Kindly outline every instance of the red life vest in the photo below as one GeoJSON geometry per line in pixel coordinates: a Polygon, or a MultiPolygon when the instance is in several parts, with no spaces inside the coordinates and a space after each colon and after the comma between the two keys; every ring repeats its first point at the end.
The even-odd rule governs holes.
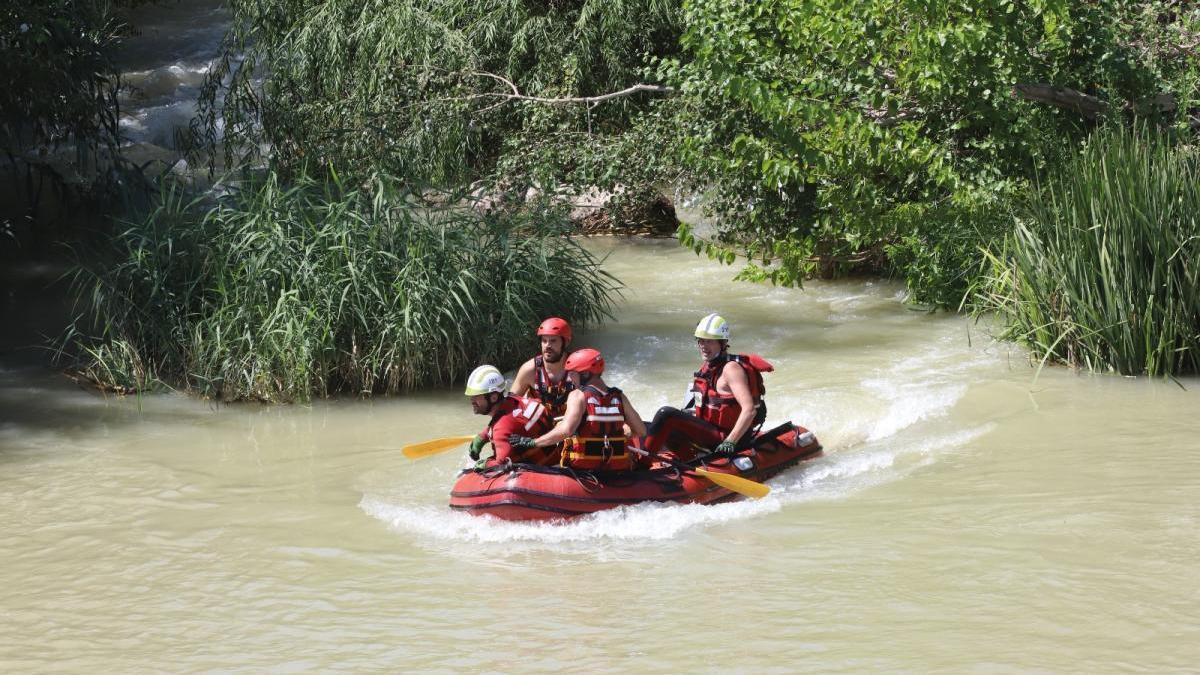
{"type": "Polygon", "coordinates": [[[716,384],[722,373],[725,366],[730,362],[735,362],[745,370],[750,391],[756,412],[752,429],[761,426],[766,417],[766,405],[764,400],[765,388],[761,372],[773,372],[773,366],[758,355],[725,354],[704,363],[700,370],[694,373],[693,394],[693,403],[696,416],[718,427],[725,433],[729,433],[734,427],[741,412],[741,408],[733,394],[725,395],[718,393],[716,384]]]}
{"type": "Polygon", "coordinates": [[[531,448],[522,453],[514,453],[509,442],[509,434],[516,434],[529,437],[538,437],[554,427],[543,403],[534,398],[517,396],[509,394],[500,401],[493,412],[487,431],[487,438],[492,444],[497,458],[508,458],[517,461],[546,465],[556,452],[557,448],[531,448]]]}
{"type": "Polygon", "coordinates": [[[632,459],[626,448],[626,438],[623,427],[625,418],[622,392],[614,386],[604,393],[592,385],[584,385],[582,390],[586,398],[586,414],[573,435],[564,441],[561,460],[561,465],[580,469],[629,470],[632,465],[632,459]]]}
{"type": "Polygon", "coordinates": [[[544,358],[540,355],[534,356],[535,371],[534,396],[545,404],[552,418],[558,419],[564,414],[568,395],[573,388],[571,384],[565,377],[558,383],[554,383],[545,365],[544,358]]]}

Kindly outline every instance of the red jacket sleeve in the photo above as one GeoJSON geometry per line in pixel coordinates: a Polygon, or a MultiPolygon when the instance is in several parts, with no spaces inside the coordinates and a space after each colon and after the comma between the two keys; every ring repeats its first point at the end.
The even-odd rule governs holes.
{"type": "Polygon", "coordinates": [[[491,440],[494,451],[494,457],[492,461],[498,463],[510,458],[515,462],[519,458],[509,443],[509,436],[515,433],[520,434],[523,426],[518,419],[510,415],[506,415],[499,419],[491,428],[491,440]]]}
{"type": "Polygon", "coordinates": [[[538,450],[530,450],[520,451],[513,449],[509,441],[511,434],[535,438],[547,432],[553,427],[553,421],[543,407],[542,412],[535,421],[531,422],[527,419],[510,414],[502,417],[491,427],[491,440],[494,451],[494,457],[488,464],[500,463],[508,459],[514,462],[530,462],[538,464],[549,464],[558,462],[558,448],[542,448],[538,450]]]}

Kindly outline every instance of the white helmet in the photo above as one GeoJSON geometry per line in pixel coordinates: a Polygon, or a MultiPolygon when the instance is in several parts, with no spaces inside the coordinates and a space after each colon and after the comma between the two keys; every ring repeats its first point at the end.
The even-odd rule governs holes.
{"type": "Polygon", "coordinates": [[[725,340],[730,340],[730,327],[727,321],[722,317],[714,312],[704,317],[698,324],[694,333],[694,337],[706,339],[725,340]]]}
{"type": "Polygon", "coordinates": [[[473,396],[495,392],[503,393],[506,385],[506,381],[502,374],[496,367],[489,365],[481,365],[472,371],[468,378],[464,395],[473,396]]]}

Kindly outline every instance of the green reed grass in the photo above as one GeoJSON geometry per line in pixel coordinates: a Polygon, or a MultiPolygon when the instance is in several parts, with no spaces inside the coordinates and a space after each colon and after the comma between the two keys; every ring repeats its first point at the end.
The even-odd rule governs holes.
{"type": "Polygon", "coordinates": [[[453,199],[434,207],[378,177],[369,189],[343,190],[337,184],[301,179],[285,187],[273,175],[214,201],[190,200],[179,191],[167,188],[157,209],[114,237],[116,257],[107,267],[82,269],[76,283],[84,311],[67,341],[81,357],[78,372],[117,390],[142,389],[149,378],[222,400],[287,401],[339,393],[391,393],[459,381],[479,362],[510,364],[533,349],[532,328],[545,316],[559,315],[583,326],[607,317],[619,285],[589,252],[564,235],[564,215],[545,207],[485,216],[453,199]]]}
{"type": "Polygon", "coordinates": [[[1097,371],[1114,371],[1124,374],[1170,375],[1200,372],[1200,160],[1194,147],[1173,145],[1157,133],[1146,129],[1103,131],[1092,139],[1082,153],[1019,205],[1014,230],[1001,249],[987,254],[990,269],[983,286],[982,309],[995,311],[1005,326],[1002,336],[1028,345],[1039,358],[1097,371]]]}

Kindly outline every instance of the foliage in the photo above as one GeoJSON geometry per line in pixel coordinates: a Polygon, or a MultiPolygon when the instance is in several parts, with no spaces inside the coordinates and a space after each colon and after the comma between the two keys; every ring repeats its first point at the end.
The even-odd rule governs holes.
{"type": "Polygon", "coordinates": [[[1015,229],[998,251],[989,254],[990,270],[984,281],[983,309],[994,310],[1004,325],[1003,337],[1029,345],[1037,356],[1093,370],[1113,370],[1128,375],[1144,373],[1154,375],[1200,372],[1200,158],[1194,146],[1173,146],[1153,132],[1107,132],[1093,138],[1081,155],[1066,165],[1023,203],[1015,229]]]}
{"type": "Polygon", "coordinates": [[[10,183],[10,189],[25,189],[33,201],[47,184],[60,189],[64,185],[63,167],[68,165],[80,171],[83,186],[90,181],[100,184],[112,177],[96,170],[102,153],[111,158],[119,155],[117,90],[119,76],[111,55],[128,30],[118,12],[143,0],[38,0],[8,3],[0,11],[0,109],[0,151],[9,180],[20,177],[22,184],[10,183]],[[54,158],[63,147],[74,151],[66,160],[54,158]]]}
{"type": "Polygon", "coordinates": [[[1123,38],[1133,52],[1134,58],[1152,73],[1155,79],[1163,82],[1162,92],[1174,96],[1179,110],[1188,112],[1175,118],[1177,130],[1194,129],[1200,119],[1197,109],[1200,102],[1200,6],[1178,0],[1153,0],[1133,4],[1123,38]]]}
{"type": "Polygon", "coordinates": [[[617,284],[585,249],[563,236],[563,214],[544,207],[488,216],[470,208],[431,205],[398,188],[394,180],[374,176],[367,187],[346,190],[336,182],[325,184],[300,176],[287,188],[273,174],[246,185],[213,203],[189,199],[179,190],[167,189],[158,208],[113,237],[114,260],[81,269],[76,279],[85,312],[66,340],[81,357],[77,370],[111,388],[140,389],[152,378],[220,399],[292,400],[341,393],[393,392],[459,380],[479,362],[510,363],[529,348],[531,327],[547,315],[560,315],[582,326],[607,316],[617,284]]]}
{"type": "Polygon", "coordinates": [[[0,76],[0,140],[6,153],[15,154],[40,146],[53,146],[70,141],[77,141],[83,151],[116,136],[115,70],[111,60],[111,51],[122,31],[111,2],[66,0],[40,0],[32,3],[13,3],[0,11],[0,56],[5,64],[0,76]]]}
{"type": "Polygon", "coordinates": [[[974,298],[966,291],[982,272],[981,247],[990,242],[1001,240],[1011,227],[1010,201],[1018,194],[1012,191],[1013,185],[992,191],[982,190],[956,192],[944,203],[928,208],[917,206],[897,210],[895,232],[891,241],[884,246],[888,265],[896,275],[904,279],[908,289],[910,302],[923,305],[931,309],[944,308],[956,310],[973,304],[974,298]]]}
{"type": "Polygon", "coordinates": [[[488,178],[512,195],[523,196],[530,185],[649,185],[646,169],[655,155],[623,137],[653,94],[635,94],[595,105],[538,103],[512,98],[515,88],[521,95],[554,98],[588,96],[618,91],[636,83],[649,55],[667,55],[677,51],[676,3],[665,0],[403,0],[381,3],[365,0],[232,0],[233,26],[221,60],[211,74],[202,96],[202,115],[197,128],[212,148],[223,130],[228,160],[237,166],[268,162],[286,174],[301,165],[351,167],[355,176],[381,170],[415,184],[453,186],[488,178]]]}
{"type": "Polygon", "coordinates": [[[907,278],[915,300],[956,307],[970,281],[975,249],[998,228],[992,215],[1035,174],[1056,165],[1093,125],[1078,114],[1011,95],[1019,83],[1045,83],[1073,87],[1117,106],[1159,93],[1167,63],[1151,59],[1132,39],[1148,34],[1146,4],[1122,1],[1016,0],[775,0],[750,4],[735,0],[685,2],[682,57],[660,61],[658,73],[682,90],[683,157],[694,183],[711,191],[710,207],[723,226],[711,245],[746,255],[750,263],[741,275],[795,285],[826,261],[872,260],[860,254],[886,245],[892,267],[907,278]]]}

